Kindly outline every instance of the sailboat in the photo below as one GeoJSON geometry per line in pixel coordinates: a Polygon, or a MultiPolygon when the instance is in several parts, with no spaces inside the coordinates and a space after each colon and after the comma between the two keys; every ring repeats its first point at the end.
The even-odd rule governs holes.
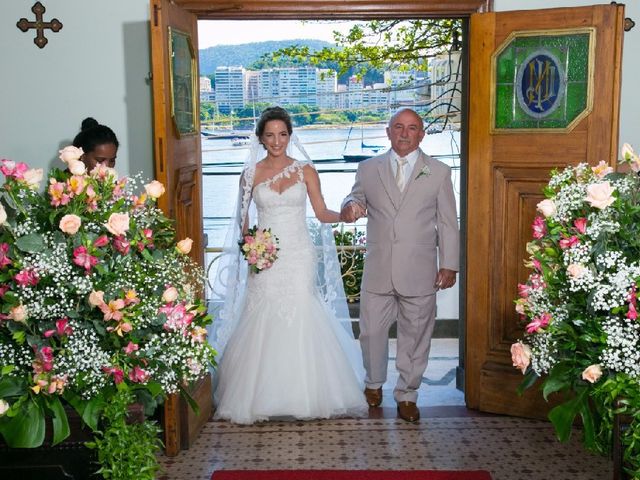
{"type": "Polygon", "coordinates": [[[347,152],[346,150],[349,143],[350,136],[353,129],[353,124],[348,133],[347,139],[343,153],[343,159],[348,162],[358,162],[372,157],[377,155],[378,151],[385,147],[384,146],[376,145],[368,145],[364,143],[364,126],[365,125],[361,124],[361,145],[359,151],[353,151],[347,152]]]}

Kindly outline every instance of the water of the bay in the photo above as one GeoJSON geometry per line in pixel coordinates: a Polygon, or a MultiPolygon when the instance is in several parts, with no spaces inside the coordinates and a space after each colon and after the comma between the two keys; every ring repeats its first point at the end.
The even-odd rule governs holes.
{"type": "MultiPolygon", "coordinates": [[[[344,198],[350,191],[353,184],[358,163],[343,161],[343,154],[361,153],[361,143],[371,146],[379,147],[379,154],[385,151],[391,146],[382,125],[363,129],[346,127],[322,128],[297,128],[296,133],[319,171],[324,198],[329,208],[338,210],[344,198]]],[[[203,138],[202,143],[203,185],[203,205],[204,227],[208,237],[208,247],[218,247],[223,245],[225,230],[229,217],[232,213],[238,190],[239,175],[248,152],[248,146],[233,146],[232,139],[217,139],[203,138]]],[[[459,153],[460,149],[459,132],[450,130],[444,132],[426,135],[421,144],[422,150],[451,166],[459,213],[459,153]]],[[[308,215],[314,214],[308,209],[308,215]]]]}

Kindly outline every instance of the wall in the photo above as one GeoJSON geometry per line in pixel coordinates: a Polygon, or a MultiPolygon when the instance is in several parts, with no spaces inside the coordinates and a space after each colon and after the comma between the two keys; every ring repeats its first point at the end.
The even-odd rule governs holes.
{"type": "Polygon", "coordinates": [[[44,22],[56,17],[64,26],[57,34],[46,29],[45,35],[49,42],[42,50],[33,43],[35,31],[22,32],[15,25],[20,18],[35,19],[31,8],[36,0],[0,1],[0,44],[3,50],[0,79],[0,157],[28,163],[33,166],[47,168],[61,165],[56,155],[60,147],[71,143],[84,117],[91,116],[114,129],[121,143],[116,168],[122,175],[142,171],[145,177],[153,177],[152,144],[152,113],[151,90],[148,78],[150,69],[149,24],[149,0],[41,0],[45,8],[44,22]]]}
{"type": "MultiPolygon", "coordinates": [[[[640,2],[636,0],[630,0],[625,5],[625,17],[633,18],[637,25],[630,31],[625,33],[624,38],[622,72],[621,110],[620,117],[620,131],[619,138],[620,144],[627,143],[634,145],[636,151],[640,150],[640,132],[638,128],[640,124],[640,97],[635,90],[640,73],[640,62],[637,61],[640,48],[640,2]]],[[[495,11],[516,10],[523,10],[535,8],[549,8],[593,5],[598,2],[583,0],[548,0],[537,2],[529,0],[494,0],[494,7],[495,11]]]]}

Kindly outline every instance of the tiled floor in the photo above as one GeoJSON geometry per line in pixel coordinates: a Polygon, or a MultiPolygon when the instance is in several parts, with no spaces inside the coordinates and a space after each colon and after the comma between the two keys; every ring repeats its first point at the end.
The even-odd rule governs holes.
{"type": "Polygon", "coordinates": [[[579,442],[579,431],[567,445],[555,441],[552,427],[547,422],[483,414],[465,409],[463,393],[455,389],[455,369],[458,364],[458,342],[454,339],[434,339],[429,364],[420,392],[418,404],[423,415],[419,423],[409,424],[397,418],[392,393],[395,380],[394,347],[392,343],[388,383],[383,387],[384,398],[382,408],[371,409],[369,419],[341,419],[304,422],[268,422],[251,426],[240,426],[221,421],[209,421],[190,450],[182,451],[177,457],[160,459],[164,469],[162,480],[209,480],[213,471],[223,469],[450,469],[483,469],[490,472],[493,480],[604,480],[612,478],[612,466],[610,460],[585,453],[579,442]]]}

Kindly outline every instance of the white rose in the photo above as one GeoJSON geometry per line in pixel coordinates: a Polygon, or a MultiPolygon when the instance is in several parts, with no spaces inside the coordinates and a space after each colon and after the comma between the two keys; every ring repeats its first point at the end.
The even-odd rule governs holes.
{"type": "Polygon", "coordinates": [[[6,211],[1,203],[0,204],[0,225],[2,225],[6,223],[7,219],[7,215],[6,211]]]}
{"type": "Polygon", "coordinates": [[[9,403],[4,400],[0,399],[0,416],[4,415],[9,409],[10,407],[9,403]]]}
{"type": "Polygon", "coordinates": [[[556,213],[556,208],[555,204],[552,200],[548,199],[545,199],[537,204],[537,208],[544,216],[548,218],[556,213]]]}
{"type": "Polygon", "coordinates": [[[68,167],[70,171],[73,175],[84,175],[86,172],[86,167],[84,163],[84,162],[77,160],[70,160],[68,163],[68,167]]]}
{"type": "Polygon", "coordinates": [[[24,179],[28,186],[33,189],[37,189],[39,186],[43,178],[43,169],[28,169],[24,174],[24,179]]]}
{"type": "Polygon", "coordinates": [[[608,181],[600,183],[592,184],[587,187],[587,195],[585,199],[588,202],[594,207],[602,210],[611,205],[615,201],[615,197],[612,195],[615,190],[608,181]]]}

